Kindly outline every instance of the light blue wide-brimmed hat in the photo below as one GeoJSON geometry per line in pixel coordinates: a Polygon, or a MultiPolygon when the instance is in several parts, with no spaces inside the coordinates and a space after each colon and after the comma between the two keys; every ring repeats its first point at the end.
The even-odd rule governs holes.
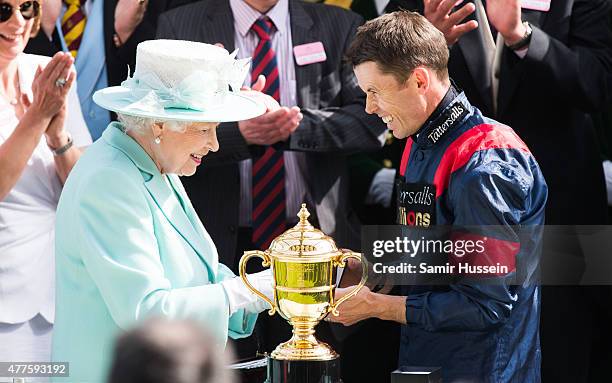
{"type": "Polygon", "coordinates": [[[93,96],[94,102],[103,108],[120,114],[164,120],[199,122],[225,122],[247,120],[263,114],[267,108],[262,103],[243,94],[240,89],[249,70],[250,58],[235,60],[236,52],[231,54],[223,48],[213,45],[195,42],[178,40],[148,40],[140,43],[137,48],[136,67],[133,76],[128,78],[119,86],[110,87],[96,91],[93,96]]]}

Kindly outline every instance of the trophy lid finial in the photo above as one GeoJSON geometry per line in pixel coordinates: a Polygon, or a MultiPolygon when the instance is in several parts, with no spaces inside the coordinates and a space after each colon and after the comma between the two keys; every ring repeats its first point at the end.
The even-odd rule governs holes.
{"type": "Polygon", "coordinates": [[[300,224],[304,224],[308,223],[308,219],[310,215],[310,213],[309,213],[305,203],[301,203],[301,208],[297,215],[300,220],[300,224]]]}

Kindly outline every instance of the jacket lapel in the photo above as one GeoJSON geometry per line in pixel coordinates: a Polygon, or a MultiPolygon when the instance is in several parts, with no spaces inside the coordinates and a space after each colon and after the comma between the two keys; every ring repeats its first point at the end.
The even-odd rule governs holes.
{"type": "MultiPolygon", "coordinates": [[[[321,78],[321,63],[300,66],[295,65],[297,96],[298,105],[305,108],[318,108],[320,95],[317,86],[321,78]]],[[[291,21],[292,47],[313,42],[318,41],[318,37],[315,33],[313,20],[303,7],[299,1],[289,1],[289,12],[291,21]]],[[[293,58],[293,51],[291,53],[293,58]]]]}
{"type": "Polygon", "coordinates": [[[150,157],[139,144],[121,130],[121,123],[112,123],[102,136],[110,144],[126,154],[142,173],[144,180],[144,185],[160,210],[168,221],[205,263],[212,267],[216,262],[210,247],[206,242],[206,238],[199,233],[195,226],[188,218],[187,207],[184,209],[181,203],[185,203],[182,196],[175,192],[175,187],[168,184],[150,157]]]}
{"type": "MultiPolygon", "coordinates": [[[[508,49],[504,49],[501,66],[498,100],[498,116],[500,116],[506,111],[510,104],[513,95],[524,76],[525,68],[524,62],[525,58],[521,59],[509,55],[516,55],[508,49]],[[515,65],[512,64],[514,61],[515,65]]],[[[532,26],[540,27],[544,24],[547,13],[522,9],[522,21],[528,21],[532,26]]]]}
{"type": "MultiPolygon", "coordinates": [[[[468,69],[476,87],[489,110],[493,111],[492,94],[492,58],[486,47],[485,37],[481,19],[486,18],[486,14],[481,14],[477,6],[477,10],[464,21],[475,20],[479,22],[480,27],[462,36],[457,43],[467,64],[468,69]]],[[[523,66],[518,58],[508,56],[514,53],[507,49],[503,49],[500,78],[499,84],[497,116],[501,115],[506,109],[517,86],[521,81],[523,73],[523,66]],[[509,61],[515,61],[518,65],[508,65],[509,61]]],[[[523,21],[528,21],[535,26],[542,26],[547,12],[532,11],[523,9],[522,14],[523,21]]],[[[485,6],[487,2],[482,2],[485,6]]]]}
{"type": "Polygon", "coordinates": [[[234,21],[229,1],[225,0],[212,0],[206,7],[202,7],[202,16],[208,20],[202,24],[200,41],[214,44],[215,43],[221,43],[224,45],[225,49],[232,53],[235,48],[234,33],[234,21]]]}
{"type": "Polygon", "coordinates": [[[475,12],[463,21],[475,20],[480,24],[478,28],[467,33],[461,37],[457,43],[467,64],[468,69],[476,87],[486,105],[488,110],[493,110],[492,95],[492,68],[493,54],[486,49],[485,33],[490,32],[482,28],[488,24],[483,24],[482,19],[486,20],[486,14],[482,15],[478,6],[475,12]]]}
{"type": "Polygon", "coordinates": [[[104,34],[104,0],[93,1],[93,6],[90,14],[87,20],[81,44],[75,62],[75,66],[78,76],[78,88],[79,98],[82,103],[90,98],[94,91],[99,78],[102,75],[105,63],[105,56],[104,45],[100,44],[100,39],[95,37],[104,34]]]}

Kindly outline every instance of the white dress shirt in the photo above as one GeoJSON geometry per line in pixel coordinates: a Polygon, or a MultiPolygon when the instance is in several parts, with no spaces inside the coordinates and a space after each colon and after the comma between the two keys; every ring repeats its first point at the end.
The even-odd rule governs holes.
{"type": "MultiPolygon", "coordinates": [[[[279,74],[280,90],[280,105],[290,107],[297,105],[297,96],[296,81],[288,4],[288,0],[281,0],[266,14],[275,25],[276,31],[272,33],[271,39],[272,47],[276,55],[279,74]]],[[[305,200],[307,191],[305,178],[306,174],[305,154],[300,152],[284,151],[286,215],[288,222],[297,221],[297,214],[301,205],[305,200]]],[[[238,50],[237,58],[251,57],[259,41],[258,36],[250,29],[254,22],[263,16],[262,14],[252,8],[243,0],[230,0],[230,5],[233,14],[235,31],[235,46],[238,50]]],[[[239,163],[241,184],[240,201],[240,210],[239,224],[243,227],[250,227],[252,223],[252,160],[248,159],[239,163]]],[[[250,74],[245,81],[244,86],[250,86],[250,74]]]]}

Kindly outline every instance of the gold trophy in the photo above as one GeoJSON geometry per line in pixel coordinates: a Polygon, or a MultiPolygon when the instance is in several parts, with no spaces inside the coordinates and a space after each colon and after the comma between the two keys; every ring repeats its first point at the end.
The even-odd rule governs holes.
{"type": "Polygon", "coordinates": [[[243,254],[239,267],[241,278],[249,289],[270,304],[269,314],[273,315],[276,311],[293,326],[293,337],[280,345],[271,353],[271,359],[293,361],[323,361],[335,359],[339,356],[330,346],[317,340],[314,335],[316,324],[329,313],[338,316],[338,308],[342,303],[356,294],[366,282],[367,274],[367,266],[360,253],[355,253],[349,250],[338,249],[333,239],[311,225],[308,220],[310,214],[303,203],[298,216],[300,220],[298,224],[273,240],[269,248],[264,251],[248,251],[243,254]],[[361,261],[363,272],[360,283],[351,291],[335,302],[334,296],[337,266],[343,267],[350,257],[361,261]],[[246,264],[253,257],[262,258],[262,266],[272,268],[274,283],[274,302],[253,287],[246,278],[246,264]]]}

